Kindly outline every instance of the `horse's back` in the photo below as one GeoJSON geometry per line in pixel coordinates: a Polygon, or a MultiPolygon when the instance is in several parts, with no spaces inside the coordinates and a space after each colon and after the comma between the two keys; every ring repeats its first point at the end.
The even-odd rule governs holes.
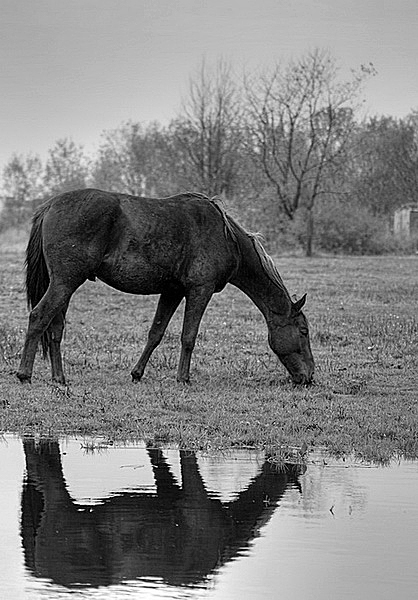
{"type": "Polygon", "coordinates": [[[226,233],[225,223],[219,210],[207,199],[198,194],[182,194],[162,199],[140,197],[91,189],[63,193],[52,199],[45,215],[43,224],[44,246],[51,271],[62,269],[62,260],[81,277],[94,279],[96,276],[117,289],[133,293],[160,293],[169,285],[188,287],[212,281],[215,288],[220,289],[225,285],[235,268],[237,259],[235,245],[226,233]]]}
{"type": "Polygon", "coordinates": [[[107,256],[101,268],[99,277],[111,266],[113,273],[124,273],[126,280],[135,280],[135,287],[150,290],[146,293],[158,293],[167,285],[188,287],[213,281],[216,289],[224,286],[236,266],[235,248],[226,234],[221,214],[206,198],[192,194],[181,194],[161,199],[119,195],[121,214],[113,252],[107,256]]]}
{"type": "Polygon", "coordinates": [[[78,235],[84,239],[90,234],[94,235],[97,231],[99,225],[103,227],[103,223],[107,223],[112,224],[120,211],[120,204],[116,194],[93,189],[83,189],[65,192],[49,200],[44,220],[46,227],[50,222],[49,232],[57,235],[78,235]]]}

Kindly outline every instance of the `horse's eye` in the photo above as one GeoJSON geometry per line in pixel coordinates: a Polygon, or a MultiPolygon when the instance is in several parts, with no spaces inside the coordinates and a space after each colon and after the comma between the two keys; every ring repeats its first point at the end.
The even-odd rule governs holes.
{"type": "Polygon", "coordinates": [[[307,336],[308,334],[308,328],[304,327],[302,327],[300,328],[300,332],[303,336],[307,336]]]}

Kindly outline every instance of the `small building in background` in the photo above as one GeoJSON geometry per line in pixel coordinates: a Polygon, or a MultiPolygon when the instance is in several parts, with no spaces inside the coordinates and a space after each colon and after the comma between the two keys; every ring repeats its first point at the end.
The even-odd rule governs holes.
{"type": "Polygon", "coordinates": [[[418,239],[418,204],[408,204],[396,210],[394,214],[394,234],[399,238],[405,240],[418,239]]]}

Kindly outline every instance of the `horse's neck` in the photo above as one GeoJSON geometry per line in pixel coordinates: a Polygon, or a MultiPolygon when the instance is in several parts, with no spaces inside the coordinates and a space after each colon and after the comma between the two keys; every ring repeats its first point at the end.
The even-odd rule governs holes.
{"type": "Polygon", "coordinates": [[[234,278],[231,283],[243,291],[254,303],[262,313],[268,322],[272,317],[272,314],[285,316],[289,314],[291,302],[289,295],[284,286],[282,288],[272,281],[262,264],[260,257],[255,249],[253,241],[249,236],[243,234],[239,236],[240,253],[241,257],[240,266],[234,278]]]}

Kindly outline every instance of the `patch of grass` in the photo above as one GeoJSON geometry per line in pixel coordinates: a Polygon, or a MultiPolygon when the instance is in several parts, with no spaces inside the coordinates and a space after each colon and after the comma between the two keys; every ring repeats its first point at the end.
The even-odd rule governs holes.
{"type": "Polygon", "coordinates": [[[68,387],[50,384],[49,364],[37,357],[32,386],[19,384],[15,376],[27,322],[22,269],[24,243],[0,247],[0,430],[52,436],[74,434],[103,437],[114,440],[141,440],[176,444],[195,449],[216,449],[243,446],[263,447],[280,456],[287,447],[324,447],[335,456],[351,455],[383,463],[395,456],[418,457],[418,373],[417,257],[277,258],[278,267],[290,292],[299,295],[308,291],[306,313],[310,322],[312,346],[317,365],[316,384],[310,388],[294,389],[285,371],[267,346],[267,330],[262,316],[248,298],[232,286],[213,298],[204,316],[192,362],[192,385],[177,384],[175,378],[180,346],[182,311],[175,315],[161,346],[156,350],[139,385],[131,383],[129,372],[143,348],[156,304],[156,297],[126,296],[100,283],[87,283],[72,297],[63,347],[68,387]]]}

